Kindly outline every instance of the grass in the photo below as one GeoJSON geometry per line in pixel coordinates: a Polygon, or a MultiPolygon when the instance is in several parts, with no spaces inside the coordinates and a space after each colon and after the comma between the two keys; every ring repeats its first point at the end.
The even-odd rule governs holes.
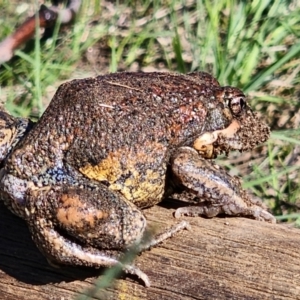
{"type": "MultiPolygon", "coordinates": [[[[127,70],[156,70],[186,72],[197,70],[207,71],[216,76],[222,85],[232,85],[240,88],[248,94],[252,107],[270,124],[272,131],[271,139],[264,145],[248,153],[241,154],[237,153],[230,154],[229,159],[219,161],[233,174],[243,178],[244,186],[266,202],[280,221],[289,221],[300,227],[300,155],[300,129],[299,75],[300,39],[300,6],[297,2],[260,0],[246,2],[230,0],[213,1],[205,0],[132,1],[126,0],[114,3],[94,0],[84,1],[81,12],[72,26],[61,28],[58,23],[51,38],[42,41],[37,37],[24,48],[16,52],[16,57],[11,61],[3,65],[0,70],[0,98],[10,112],[14,115],[37,118],[41,115],[59,84],[70,78],[92,76],[103,73],[127,70]]],[[[15,25],[21,22],[37,8],[34,4],[5,0],[0,3],[0,38],[7,36],[15,25]]]]}

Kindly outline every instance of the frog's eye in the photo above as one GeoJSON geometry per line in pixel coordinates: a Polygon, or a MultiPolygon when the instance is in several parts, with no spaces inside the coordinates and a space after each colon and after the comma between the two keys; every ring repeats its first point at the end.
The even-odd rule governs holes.
{"type": "Polygon", "coordinates": [[[227,103],[230,109],[234,115],[237,115],[241,113],[244,108],[246,103],[245,98],[244,96],[240,95],[239,96],[235,96],[231,98],[228,98],[228,99],[227,103]]]}

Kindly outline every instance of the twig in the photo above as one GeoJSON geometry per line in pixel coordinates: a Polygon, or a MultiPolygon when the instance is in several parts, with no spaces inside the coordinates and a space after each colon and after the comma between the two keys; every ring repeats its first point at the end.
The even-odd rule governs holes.
{"type": "MultiPolygon", "coordinates": [[[[35,33],[36,23],[36,17],[32,16],[16,29],[14,33],[4,39],[0,44],[0,64],[4,63],[10,60],[14,56],[14,51],[33,37],[35,33]]],[[[48,8],[45,5],[41,5],[40,9],[38,12],[39,18],[39,22],[38,26],[42,28],[50,28],[54,26],[54,25],[58,18],[62,24],[66,24],[70,23],[78,12],[81,4],[80,0],[69,1],[67,8],[61,9],[54,5],[48,8]]]]}

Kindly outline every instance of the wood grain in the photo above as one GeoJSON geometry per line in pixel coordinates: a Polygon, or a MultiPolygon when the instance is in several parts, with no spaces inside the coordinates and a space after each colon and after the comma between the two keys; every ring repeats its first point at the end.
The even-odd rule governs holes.
{"type": "MultiPolygon", "coordinates": [[[[37,249],[31,240],[28,230],[24,221],[11,214],[1,202],[0,212],[0,299],[75,299],[79,294],[86,293],[92,294],[91,299],[257,299],[300,299],[300,230],[279,225],[264,223],[242,218],[216,218],[212,219],[198,218],[186,218],[191,223],[191,231],[182,231],[160,245],[142,254],[136,259],[136,263],[149,277],[153,286],[146,288],[135,277],[123,275],[110,287],[104,290],[98,290],[94,288],[94,283],[104,270],[95,270],[87,268],[65,267],[58,269],[51,267],[37,249]]],[[[144,211],[150,224],[160,231],[177,222],[172,216],[174,210],[161,206],[156,206],[144,211]]]]}

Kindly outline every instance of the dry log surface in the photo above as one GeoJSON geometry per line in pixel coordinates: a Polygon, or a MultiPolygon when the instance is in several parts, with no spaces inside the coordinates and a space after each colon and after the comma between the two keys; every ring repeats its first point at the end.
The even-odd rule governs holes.
{"type": "MultiPolygon", "coordinates": [[[[264,223],[242,218],[216,218],[212,219],[198,218],[185,218],[190,221],[192,231],[182,231],[160,245],[142,254],[136,259],[136,263],[150,278],[152,284],[151,288],[146,288],[133,276],[122,275],[120,279],[116,280],[112,287],[96,292],[93,288],[100,271],[87,268],[65,267],[58,269],[51,267],[37,249],[31,239],[25,222],[13,215],[0,202],[0,299],[6,300],[11,299],[76,299],[81,293],[94,290],[91,299],[249,299],[300,299],[300,230],[278,225],[264,223]]],[[[172,216],[173,209],[161,206],[156,206],[144,211],[150,224],[154,224],[160,231],[177,222],[172,216]]]]}

